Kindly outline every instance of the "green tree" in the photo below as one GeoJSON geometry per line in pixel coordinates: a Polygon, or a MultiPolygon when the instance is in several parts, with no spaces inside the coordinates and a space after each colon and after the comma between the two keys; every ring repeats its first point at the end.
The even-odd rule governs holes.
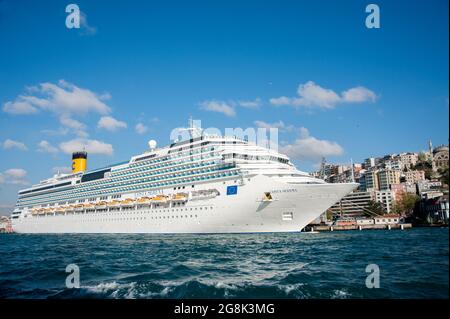
{"type": "Polygon", "coordinates": [[[427,155],[423,152],[421,152],[418,154],[418,158],[419,162],[426,162],[428,158],[427,159],[427,155]]]}
{"type": "Polygon", "coordinates": [[[417,195],[409,193],[404,193],[400,198],[396,200],[393,206],[393,212],[397,214],[409,216],[413,214],[412,213],[416,204],[419,200],[419,198],[417,195]]]}
{"type": "Polygon", "coordinates": [[[433,174],[432,168],[432,164],[430,162],[426,161],[419,161],[413,168],[413,170],[423,170],[425,174],[425,178],[430,180],[433,174]]]}
{"type": "Polygon", "coordinates": [[[382,215],[386,213],[381,203],[374,201],[369,201],[369,203],[367,209],[368,210],[373,214],[374,213],[378,215],[382,215]]]}
{"type": "Polygon", "coordinates": [[[438,171],[439,175],[440,175],[439,179],[441,182],[444,188],[448,188],[449,182],[449,168],[447,167],[443,167],[445,168],[440,168],[438,171]]]}
{"type": "Polygon", "coordinates": [[[326,217],[328,221],[332,221],[333,219],[333,212],[331,210],[327,210],[326,213],[326,217]]]}

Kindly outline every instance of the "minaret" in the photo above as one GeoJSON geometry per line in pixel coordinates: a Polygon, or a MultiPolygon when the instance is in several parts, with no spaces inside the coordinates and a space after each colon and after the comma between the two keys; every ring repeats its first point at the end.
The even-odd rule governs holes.
{"type": "Polygon", "coordinates": [[[435,165],[433,154],[433,151],[432,142],[430,138],[429,143],[429,155],[432,167],[432,171],[435,172],[437,169],[435,165]]]}

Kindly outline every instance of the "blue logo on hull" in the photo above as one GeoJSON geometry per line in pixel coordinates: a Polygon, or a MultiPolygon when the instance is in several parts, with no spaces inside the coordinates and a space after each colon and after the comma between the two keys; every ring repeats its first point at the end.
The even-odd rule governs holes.
{"type": "Polygon", "coordinates": [[[238,186],[236,185],[232,186],[228,186],[227,189],[227,195],[235,195],[237,194],[237,190],[238,186]]]}

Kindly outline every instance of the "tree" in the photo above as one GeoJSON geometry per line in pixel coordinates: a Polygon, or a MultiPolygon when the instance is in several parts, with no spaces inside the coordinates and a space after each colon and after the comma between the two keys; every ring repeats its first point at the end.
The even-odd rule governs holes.
{"type": "Polygon", "coordinates": [[[424,152],[420,152],[418,155],[418,158],[419,162],[426,162],[427,160],[427,156],[424,152]]]}
{"type": "Polygon", "coordinates": [[[410,216],[411,215],[416,204],[419,200],[419,198],[417,195],[409,193],[403,193],[403,194],[400,198],[396,200],[393,206],[393,212],[397,214],[410,216]]]}
{"type": "Polygon", "coordinates": [[[425,173],[425,178],[430,180],[433,174],[432,168],[432,164],[428,161],[420,161],[414,166],[413,170],[423,170],[425,173]]]}
{"type": "Polygon", "coordinates": [[[438,169],[438,172],[440,176],[439,179],[441,182],[444,188],[447,188],[449,184],[449,168],[447,167],[442,168],[438,169]]]}
{"type": "Polygon", "coordinates": [[[369,201],[368,205],[366,209],[368,210],[373,214],[381,215],[385,214],[385,211],[381,203],[374,201],[369,201]]]}
{"type": "Polygon", "coordinates": [[[334,220],[333,219],[333,212],[331,210],[327,210],[326,213],[326,217],[328,221],[334,220]]]}

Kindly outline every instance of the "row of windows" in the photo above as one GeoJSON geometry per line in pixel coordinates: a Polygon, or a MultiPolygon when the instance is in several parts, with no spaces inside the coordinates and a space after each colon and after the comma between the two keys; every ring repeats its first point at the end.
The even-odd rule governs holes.
{"type": "MultiPolygon", "coordinates": [[[[100,190],[104,191],[104,190],[109,188],[118,187],[139,183],[145,182],[162,180],[166,179],[169,180],[171,175],[175,176],[175,178],[192,175],[197,174],[203,174],[207,172],[210,172],[222,170],[233,167],[233,165],[224,165],[216,167],[210,165],[209,169],[205,167],[205,168],[201,170],[192,170],[188,173],[171,174],[166,176],[162,176],[159,178],[151,178],[130,180],[128,182],[124,182],[120,183],[116,182],[111,183],[111,180],[105,181],[95,187],[91,186],[88,190],[86,186],[82,186],[76,189],[66,192],[54,195],[40,195],[36,196],[28,200],[34,200],[36,201],[45,198],[54,198],[61,197],[76,193],[79,198],[86,191],[100,190]],[[109,183],[109,185],[102,186],[100,185],[109,183]],[[178,177],[177,175],[182,175],[178,177]]],[[[89,196],[88,194],[84,196],[89,196]]]]}
{"type": "MultiPolygon", "coordinates": [[[[188,163],[192,163],[198,161],[203,161],[217,156],[217,153],[210,153],[200,156],[190,157],[186,157],[185,159],[178,161],[169,162],[157,165],[146,165],[143,167],[135,168],[125,171],[121,172],[113,171],[112,176],[115,177],[125,177],[142,172],[155,171],[160,171],[158,170],[164,171],[163,168],[167,168],[167,169],[179,166],[188,163]]],[[[156,176],[159,173],[155,173],[156,176]]]]}
{"type": "Polygon", "coordinates": [[[280,157],[271,156],[267,155],[251,155],[245,154],[231,153],[223,156],[224,159],[229,159],[233,158],[234,159],[255,160],[259,161],[260,160],[272,161],[279,162],[285,164],[289,162],[288,160],[280,157]]]}
{"type": "MultiPolygon", "coordinates": [[[[137,214],[146,213],[158,213],[179,212],[177,211],[184,212],[188,212],[207,210],[211,210],[214,208],[211,206],[201,206],[199,207],[194,207],[170,209],[165,208],[161,209],[140,210],[138,211],[134,210],[133,208],[120,210],[114,209],[108,211],[107,209],[101,209],[97,210],[91,209],[87,209],[86,212],[87,214],[94,213],[100,214],[101,213],[111,213],[123,215],[137,214]],[[128,210],[132,210],[131,212],[128,210]]],[[[50,213],[45,213],[50,216],[64,215],[64,212],[56,213],[52,212],[50,213]]],[[[73,215],[73,212],[69,212],[65,215],[73,215]]],[[[75,214],[82,214],[83,210],[75,214]]],[[[43,214],[36,216],[45,216],[43,214]]]]}
{"type": "MultiPolygon", "coordinates": [[[[171,213],[169,212],[176,213],[181,212],[190,213],[202,211],[213,210],[213,206],[205,206],[201,207],[174,209],[170,209],[148,210],[140,211],[126,212],[120,211],[107,213],[106,216],[126,216],[139,215],[152,213],[171,213]]],[[[92,214],[105,216],[106,215],[100,213],[107,212],[105,211],[101,212],[89,210],[85,213],[78,214],[74,213],[68,213],[64,214],[65,216],[76,215],[80,216],[85,215],[91,216],[92,214]]],[[[54,216],[62,216],[63,214],[48,213],[47,215],[41,214],[43,215],[37,215],[37,217],[54,216]]],[[[153,218],[166,218],[165,216],[158,216],[156,217],[150,217],[153,218]]],[[[169,215],[168,218],[175,215],[169,215]]],[[[196,213],[194,217],[197,217],[196,213]]]]}
{"type": "MultiPolygon", "coordinates": [[[[93,221],[102,222],[112,221],[141,220],[146,220],[147,218],[147,217],[127,217],[119,218],[121,217],[117,217],[115,218],[99,218],[81,219],[81,222],[89,222],[93,221]]],[[[193,218],[198,218],[198,215],[194,214],[195,215],[176,215],[166,216],[148,217],[148,218],[153,220],[160,219],[166,219],[168,220],[172,219],[193,218]]]]}

